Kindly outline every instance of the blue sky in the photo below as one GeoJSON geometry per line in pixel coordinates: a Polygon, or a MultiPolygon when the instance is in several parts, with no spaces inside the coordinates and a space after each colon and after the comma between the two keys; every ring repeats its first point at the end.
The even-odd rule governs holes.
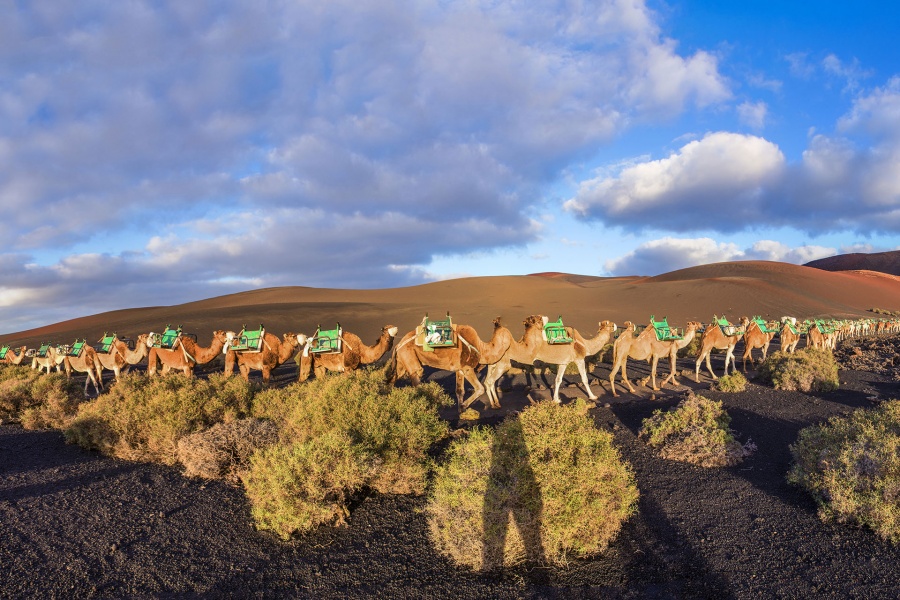
{"type": "Polygon", "coordinates": [[[0,2],[0,234],[6,243],[0,257],[0,330],[13,331],[105,310],[182,302],[254,288],[289,285],[360,288],[412,285],[449,277],[561,271],[598,275],[651,275],[710,261],[762,259],[801,263],[840,252],[894,250],[900,246],[900,70],[894,49],[900,5],[878,2],[504,2],[303,2],[107,2],[83,0],[68,2],[0,2]]]}

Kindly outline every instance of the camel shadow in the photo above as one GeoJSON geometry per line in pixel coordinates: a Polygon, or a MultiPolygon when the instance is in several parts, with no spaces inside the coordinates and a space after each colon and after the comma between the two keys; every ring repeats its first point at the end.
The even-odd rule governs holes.
{"type": "Polygon", "coordinates": [[[541,536],[541,522],[543,506],[540,487],[530,463],[521,422],[516,418],[506,422],[497,432],[491,451],[491,464],[483,505],[483,565],[486,570],[503,567],[505,557],[523,552],[527,565],[543,565],[546,561],[541,536]],[[517,535],[510,537],[510,526],[516,527],[517,535]]]}

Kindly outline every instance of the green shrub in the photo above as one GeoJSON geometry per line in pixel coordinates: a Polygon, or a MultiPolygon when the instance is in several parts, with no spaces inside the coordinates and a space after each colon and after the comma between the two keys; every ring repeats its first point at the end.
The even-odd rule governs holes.
{"type": "Polygon", "coordinates": [[[24,428],[29,429],[65,429],[71,422],[77,413],[78,406],[85,401],[81,386],[69,379],[62,373],[53,373],[38,378],[31,386],[32,405],[22,412],[21,420],[24,428]]]}
{"type": "Polygon", "coordinates": [[[227,378],[220,374],[211,375],[208,380],[185,377],[179,374],[151,377],[133,374],[122,376],[108,393],[80,406],[77,415],[65,432],[68,441],[125,459],[159,462],[170,465],[177,463],[177,440],[183,436],[200,431],[218,422],[230,421],[247,415],[255,388],[239,377],[227,378]]]}
{"type": "Polygon", "coordinates": [[[793,353],[776,352],[768,357],[761,365],[758,371],[760,379],[773,385],[775,389],[818,393],[832,391],[839,387],[838,366],[831,351],[813,348],[804,348],[793,353]]]}
{"type": "Polygon", "coordinates": [[[857,410],[846,417],[833,417],[828,422],[803,429],[791,449],[794,461],[788,473],[788,481],[805,489],[814,497],[819,506],[819,514],[825,520],[868,526],[881,537],[894,543],[900,542],[900,401],[894,400],[885,403],[876,409],[857,410]]]}
{"type": "Polygon", "coordinates": [[[36,404],[31,390],[33,385],[41,376],[39,371],[15,365],[0,365],[0,421],[7,420],[19,420],[22,412],[36,404]]]}
{"type": "Polygon", "coordinates": [[[437,410],[438,405],[454,405],[454,401],[434,382],[414,387],[383,389],[383,374],[376,370],[360,369],[350,373],[335,374],[282,388],[265,390],[255,398],[252,412],[254,417],[271,419],[280,425],[282,443],[305,443],[329,432],[338,431],[348,436],[352,443],[376,458],[377,466],[367,484],[382,493],[423,494],[431,463],[427,453],[433,444],[447,435],[449,425],[440,419],[437,410]]]}
{"type": "Polygon", "coordinates": [[[675,409],[667,411],[657,409],[650,418],[644,420],[638,437],[644,440],[652,447],[658,449],[661,457],[708,467],[730,466],[738,463],[756,447],[749,442],[745,447],[735,440],[729,428],[730,418],[722,407],[722,403],[699,396],[692,395],[681,402],[675,409]]]}
{"type": "Polygon", "coordinates": [[[319,525],[331,523],[342,524],[347,514],[348,500],[353,493],[364,485],[372,466],[372,457],[346,435],[335,430],[306,441],[275,445],[258,452],[251,457],[249,470],[241,476],[252,507],[252,515],[259,528],[270,530],[287,540],[294,532],[305,532],[319,525]]]}
{"type": "Polygon", "coordinates": [[[466,437],[456,441],[450,446],[444,463],[438,467],[426,510],[432,539],[438,550],[459,564],[482,570],[513,565],[523,562],[565,564],[570,558],[588,556],[602,551],[617,534],[622,524],[636,509],[638,491],[631,471],[612,444],[612,434],[597,429],[587,416],[585,402],[581,400],[563,407],[549,401],[528,407],[517,417],[508,417],[494,432],[486,428],[476,428],[466,437]]]}
{"type": "Polygon", "coordinates": [[[688,345],[678,350],[677,355],[678,358],[685,358],[690,357],[694,358],[698,357],[702,346],[702,336],[700,333],[696,333],[688,345]]]}
{"type": "Polygon", "coordinates": [[[748,382],[744,375],[736,370],[732,374],[724,376],[713,382],[712,388],[718,391],[733,393],[737,392],[741,392],[745,390],[748,382]]]}

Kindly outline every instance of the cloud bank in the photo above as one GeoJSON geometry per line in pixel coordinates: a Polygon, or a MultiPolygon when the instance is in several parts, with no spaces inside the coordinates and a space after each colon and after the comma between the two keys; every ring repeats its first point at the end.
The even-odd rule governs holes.
{"type": "Polygon", "coordinates": [[[0,231],[5,243],[6,298],[41,296],[34,310],[118,277],[116,303],[97,301],[96,310],[153,302],[145,293],[132,292],[129,283],[155,278],[169,303],[207,295],[223,283],[388,286],[420,281],[430,258],[530,243],[540,234],[529,215],[543,200],[541,191],[567,165],[621,134],[635,121],[648,122],[729,100],[731,93],[713,55],[701,50],[685,56],[661,33],[654,14],[641,2],[618,0],[561,6],[553,2],[431,2],[311,1],[162,3],[148,0],[112,3],[89,0],[76,3],[5,3],[0,10],[0,34],[5,52],[0,64],[0,231]]]}

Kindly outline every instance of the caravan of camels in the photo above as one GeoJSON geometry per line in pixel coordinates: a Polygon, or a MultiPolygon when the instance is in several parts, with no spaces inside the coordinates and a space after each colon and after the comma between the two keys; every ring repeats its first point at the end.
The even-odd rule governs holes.
{"type": "Polygon", "coordinates": [[[242,328],[240,332],[215,330],[207,347],[199,344],[196,335],[183,332],[181,327],[166,326],[162,333],[149,332],[130,339],[107,333],[93,346],[83,339],[67,346],[45,342],[38,349],[0,347],[0,363],[30,366],[50,373],[54,367],[70,376],[72,372],[85,373],[85,396],[91,383],[98,395],[103,387],[103,370],[112,371],[114,378],[146,360],[148,376],[175,371],[191,377],[197,365],[205,365],[224,353],[225,375],[232,375],[236,365],[242,377],[248,380],[251,371],[261,371],[263,383],[268,384],[273,370],[293,358],[298,366],[298,381],[324,376],[326,372],[345,372],[377,362],[392,350],[385,368],[387,384],[393,385],[405,377],[418,386],[426,367],[455,373],[458,408],[461,412],[479,398],[489,408],[500,408],[496,383],[516,363],[527,365],[538,363],[557,366],[552,399],[560,403],[559,390],[568,364],[575,364],[588,399],[597,399],[589,383],[585,360],[612,346],[612,367],[608,379],[611,392],[616,397],[615,375],[621,370],[620,385],[632,393],[636,391],[627,375],[627,359],[646,361],[652,366],[649,381],[654,391],[669,383],[676,385],[676,360],[678,351],[698,339],[694,377],[699,382],[702,363],[715,381],[710,356],[713,350],[725,351],[723,375],[737,371],[734,349],[743,341],[742,368],[746,373],[748,358],[753,366],[753,350],[759,349],[764,361],[771,343],[778,335],[782,352],[794,352],[805,333],[807,347],[832,350],[841,339],[900,331],[899,319],[803,320],[785,316],[778,321],[743,317],[735,324],[717,315],[706,325],[691,320],[683,330],[669,325],[667,318],[657,321],[652,315],[646,327],[626,320],[620,329],[614,322],[600,321],[596,335],[587,339],[575,329],[537,314],[524,319],[525,332],[519,340],[495,318],[491,339],[483,341],[472,326],[455,324],[449,314],[444,319],[425,319],[395,343],[398,327],[386,324],[371,347],[338,324],[332,330],[319,327],[313,335],[286,333],[279,338],[261,325],[255,329],[242,328]],[[668,359],[669,373],[658,386],[656,374],[659,359],[668,359]],[[465,397],[465,382],[469,383],[473,391],[465,397]],[[483,382],[477,373],[487,366],[483,382]]]}

